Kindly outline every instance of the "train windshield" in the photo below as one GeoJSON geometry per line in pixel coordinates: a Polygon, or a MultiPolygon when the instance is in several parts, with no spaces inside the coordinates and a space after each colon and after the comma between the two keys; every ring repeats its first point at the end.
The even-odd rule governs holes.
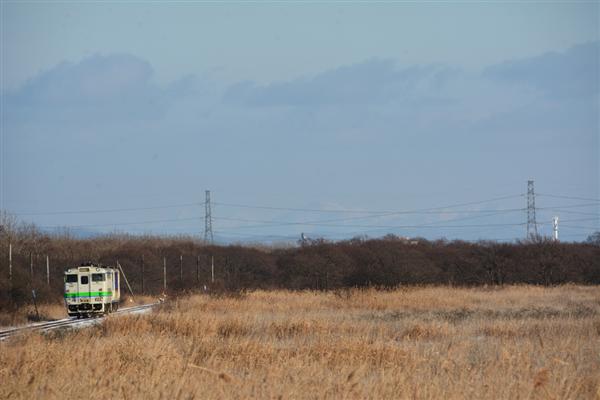
{"type": "Polygon", "coordinates": [[[105,274],[99,273],[96,273],[92,274],[92,281],[94,282],[98,282],[105,281],[105,274]]]}
{"type": "Polygon", "coordinates": [[[68,283],[76,283],[77,281],[77,275],[75,274],[67,274],[65,280],[68,283]]]}

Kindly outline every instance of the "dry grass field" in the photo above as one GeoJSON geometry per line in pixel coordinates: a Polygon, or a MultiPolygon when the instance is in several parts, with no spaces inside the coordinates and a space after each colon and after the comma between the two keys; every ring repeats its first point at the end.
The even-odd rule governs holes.
{"type": "Polygon", "coordinates": [[[518,286],[467,289],[443,287],[407,288],[393,291],[355,290],[324,293],[318,292],[259,291],[236,297],[214,297],[198,295],[173,300],[152,314],[126,317],[110,317],[100,326],[76,331],[23,336],[0,343],[0,398],[45,398],[210,399],[237,398],[428,399],[600,399],[600,288],[567,285],[553,288],[518,286]]]}
{"type": "MultiPolygon", "coordinates": [[[[14,312],[0,312],[0,328],[20,326],[35,322],[37,319],[37,315],[35,312],[34,306],[26,306],[21,308],[14,312]]],[[[63,304],[40,304],[38,307],[38,311],[40,320],[44,321],[61,319],[68,317],[63,304]]]]}

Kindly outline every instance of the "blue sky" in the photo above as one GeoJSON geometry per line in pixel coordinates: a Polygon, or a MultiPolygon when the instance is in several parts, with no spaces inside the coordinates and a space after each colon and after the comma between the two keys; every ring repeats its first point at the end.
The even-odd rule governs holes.
{"type": "Polygon", "coordinates": [[[523,237],[526,180],[535,178],[540,230],[548,235],[551,217],[557,215],[565,222],[560,235],[567,240],[579,240],[600,227],[598,199],[600,195],[599,132],[599,7],[597,2],[499,3],[311,3],[79,2],[2,2],[2,208],[41,226],[82,226],[85,230],[201,234],[203,206],[186,204],[203,202],[204,189],[212,189],[214,228],[220,241],[296,238],[301,232],[333,238],[394,233],[405,236],[507,239],[523,237]],[[433,209],[418,213],[383,215],[368,212],[433,209]],[[59,213],[54,212],[127,209],[119,212],[59,213]],[[282,209],[238,207],[233,205],[277,207],[282,209]]]}

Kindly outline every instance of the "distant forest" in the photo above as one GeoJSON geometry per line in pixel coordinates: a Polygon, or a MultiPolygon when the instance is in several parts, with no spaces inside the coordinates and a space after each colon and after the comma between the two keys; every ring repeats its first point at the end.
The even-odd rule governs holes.
{"type": "Polygon", "coordinates": [[[596,233],[585,243],[561,243],[544,239],[514,243],[447,241],[408,240],[392,235],[377,239],[358,238],[342,241],[309,240],[284,247],[240,245],[216,246],[191,237],[169,237],[110,235],[87,239],[74,238],[67,233],[48,235],[28,224],[3,224],[0,236],[0,310],[14,308],[31,302],[31,290],[35,289],[39,302],[58,302],[62,297],[64,269],[89,261],[115,266],[117,260],[124,270],[135,294],[160,294],[163,290],[163,265],[166,260],[167,293],[201,290],[238,291],[266,288],[329,290],[353,287],[369,287],[391,288],[403,285],[455,285],[460,286],[518,284],[554,285],[567,283],[600,284],[600,234],[596,233]],[[9,278],[9,242],[12,248],[12,284],[9,278]],[[214,284],[211,275],[211,260],[214,260],[214,284]],[[46,275],[46,256],[49,262],[49,276],[46,275]]]}

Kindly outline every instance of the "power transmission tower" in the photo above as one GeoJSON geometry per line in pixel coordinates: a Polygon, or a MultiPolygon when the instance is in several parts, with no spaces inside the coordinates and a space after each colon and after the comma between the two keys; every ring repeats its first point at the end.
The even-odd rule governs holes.
{"type": "Polygon", "coordinates": [[[534,183],[533,179],[528,181],[527,202],[527,238],[533,240],[537,240],[538,236],[536,219],[535,210],[535,202],[534,183]]]}
{"type": "Polygon", "coordinates": [[[205,190],[205,221],[204,242],[212,244],[214,239],[213,237],[212,224],[211,205],[210,194],[210,190],[205,190]]]}

